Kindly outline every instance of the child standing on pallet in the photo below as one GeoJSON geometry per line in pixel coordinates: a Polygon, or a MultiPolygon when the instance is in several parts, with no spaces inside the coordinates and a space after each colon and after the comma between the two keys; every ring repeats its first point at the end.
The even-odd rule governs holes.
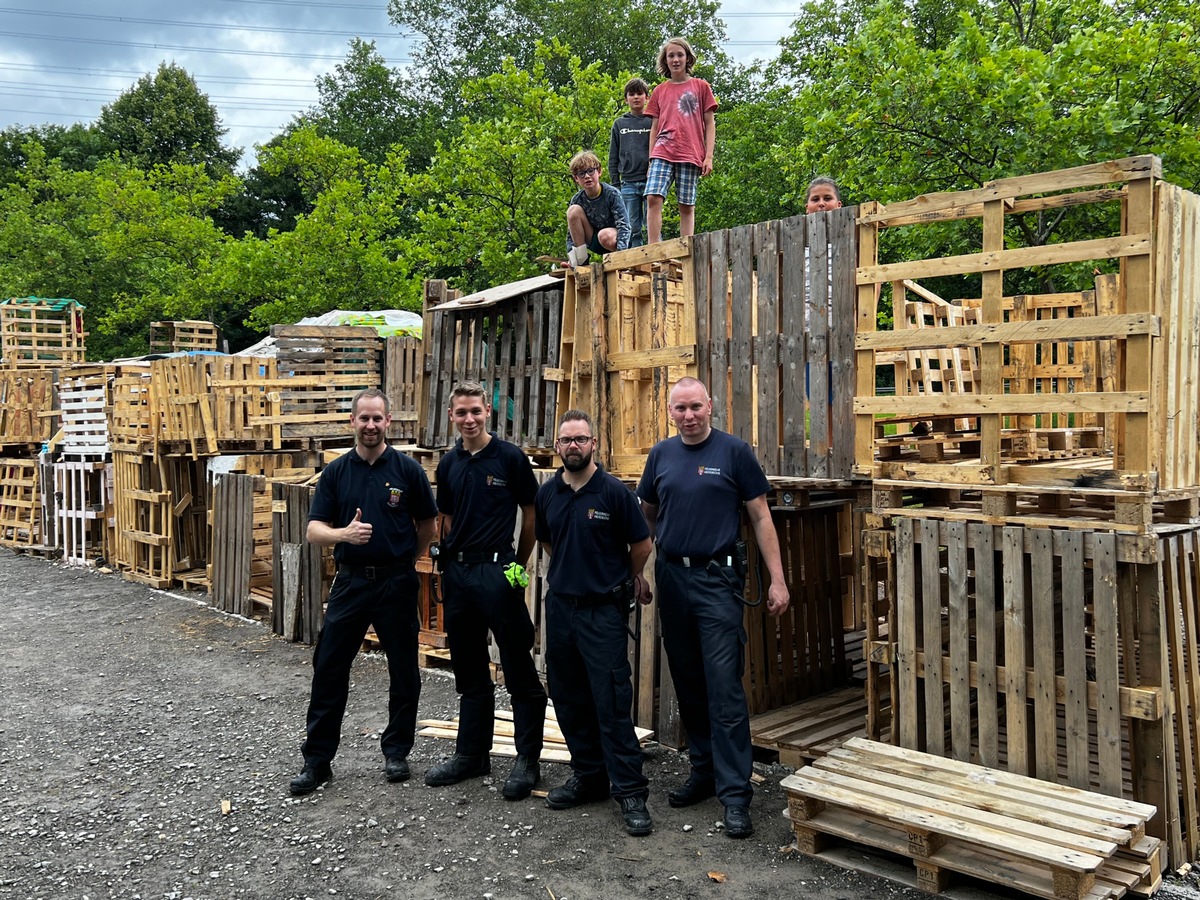
{"type": "Polygon", "coordinates": [[[684,38],[673,37],[661,47],[657,61],[657,71],[670,79],[658,85],[652,93],[646,112],[654,120],[650,134],[651,157],[646,188],[648,244],[661,241],[662,211],[666,196],[672,182],[676,185],[681,237],[694,234],[696,192],[699,178],[712,173],[715,141],[715,113],[718,103],[708,82],[692,75],[697,56],[684,38]]]}

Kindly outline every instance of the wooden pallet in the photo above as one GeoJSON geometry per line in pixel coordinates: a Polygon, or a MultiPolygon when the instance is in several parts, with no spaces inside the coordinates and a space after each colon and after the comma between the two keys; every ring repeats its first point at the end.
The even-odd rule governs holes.
{"type": "Polygon", "coordinates": [[[28,297],[0,300],[0,353],[7,367],[26,369],[51,369],[84,362],[86,333],[83,328],[83,307],[76,300],[28,297]]]}
{"type": "Polygon", "coordinates": [[[750,719],[751,739],[754,746],[778,752],[780,763],[797,767],[825,755],[851,737],[865,737],[867,700],[862,686],[851,686],[754,716],[750,719]]]}
{"type": "Polygon", "coordinates": [[[38,445],[52,438],[55,428],[55,390],[56,373],[49,370],[17,369],[13,370],[0,370],[0,445],[38,445]]]}
{"type": "Polygon", "coordinates": [[[114,515],[112,495],[113,476],[112,464],[99,461],[63,460],[53,464],[54,490],[59,501],[55,512],[58,524],[58,542],[62,549],[63,564],[74,566],[94,566],[98,560],[107,559],[112,551],[108,543],[108,519],[114,515]]]}
{"type": "Polygon", "coordinates": [[[3,458],[0,462],[0,545],[29,549],[42,545],[42,532],[40,518],[41,503],[39,495],[39,464],[36,458],[31,459],[3,458]]]}
{"type": "Polygon", "coordinates": [[[164,321],[151,323],[149,344],[151,353],[163,353],[195,351],[216,352],[219,348],[220,331],[212,322],[196,320],[184,320],[180,321],[164,321]]]}
{"type": "Polygon", "coordinates": [[[111,408],[111,384],[115,367],[106,365],[74,366],[60,374],[59,398],[63,436],[59,446],[64,456],[82,460],[104,459],[111,450],[108,419],[111,408]]]}
{"type": "Polygon", "coordinates": [[[817,856],[830,837],[855,841],[912,858],[921,888],[935,894],[947,888],[953,871],[1053,900],[1119,898],[1130,890],[1149,895],[1157,887],[1163,865],[1159,840],[1145,836],[1146,823],[1157,811],[1151,806],[856,738],[783,781],[790,817],[800,851],[817,856]]]}
{"type": "MultiPolygon", "coordinates": [[[[552,702],[547,707],[543,728],[543,748],[540,758],[542,762],[557,762],[566,764],[570,762],[570,753],[558,724],[552,702]]],[[[495,713],[493,739],[491,755],[510,758],[517,756],[514,740],[514,725],[511,710],[497,709],[495,713]]],[[[452,740],[457,738],[459,721],[457,717],[452,720],[422,720],[418,722],[418,735],[452,740]]],[[[654,733],[647,729],[635,727],[635,733],[642,746],[654,741],[654,733]]]]}

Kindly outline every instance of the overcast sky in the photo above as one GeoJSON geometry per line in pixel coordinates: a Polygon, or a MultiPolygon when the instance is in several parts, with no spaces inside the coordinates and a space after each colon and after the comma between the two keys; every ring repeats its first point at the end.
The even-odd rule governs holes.
{"type": "MultiPolygon", "coordinates": [[[[244,148],[243,166],[254,158],[254,145],[264,143],[317,99],[314,78],[331,70],[345,58],[352,37],[370,40],[393,67],[408,63],[409,40],[388,22],[385,0],[194,0],[186,4],[123,0],[0,0],[0,126],[86,123],[145,74],[154,72],[162,60],[173,62],[188,70],[218,111],[229,144],[244,148]]],[[[777,42],[799,10],[797,0],[725,0],[721,8],[729,39],[726,51],[741,62],[774,56],[777,42]]]]}

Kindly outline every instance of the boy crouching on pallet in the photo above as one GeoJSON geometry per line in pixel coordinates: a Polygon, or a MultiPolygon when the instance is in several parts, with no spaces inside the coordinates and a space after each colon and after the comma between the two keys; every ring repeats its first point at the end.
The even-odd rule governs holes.
{"type": "Polygon", "coordinates": [[[576,154],[570,161],[571,175],[580,189],[572,198],[567,209],[567,260],[570,267],[587,264],[590,250],[603,254],[611,251],[627,249],[630,236],[630,227],[623,199],[618,189],[600,180],[601,164],[595,153],[588,149],[576,154]]]}

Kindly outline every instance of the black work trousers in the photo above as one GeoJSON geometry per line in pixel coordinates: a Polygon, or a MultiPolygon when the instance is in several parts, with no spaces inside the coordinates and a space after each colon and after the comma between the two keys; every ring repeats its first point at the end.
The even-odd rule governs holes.
{"type": "Polygon", "coordinates": [[[380,737],[383,755],[406,757],[413,746],[421,683],[418,659],[419,618],[417,608],[419,584],[415,571],[403,572],[372,580],[348,571],[339,571],[330,590],[324,623],[314,650],[312,690],[307,717],[307,738],[301,748],[307,765],[332,761],[339,746],[341,725],[347,701],[352,663],[362,645],[368,627],[372,625],[387,657],[390,683],[387,726],[380,737]]]}
{"type": "Polygon", "coordinates": [[[606,776],[614,798],[648,797],[648,781],[643,774],[643,757],[632,722],[633,697],[626,614],[614,603],[576,608],[550,594],[546,603],[547,652],[547,674],[557,720],[570,751],[572,771],[581,778],[592,782],[606,776]]]}
{"type": "Polygon", "coordinates": [[[513,713],[515,748],[518,754],[536,759],[540,757],[547,697],[531,657],[535,630],[524,600],[524,589],[511,587],[502,571],[513,558],[496,562],[477,563],[447,562],[441,572],[444,620],[457,691],[460,695],[460,717],[456,749],[461,755],[479,759],[489,755],[493,739],[495,704],[487,637],[489,630],[498,648],[505,686],[510,696],[513,713]]]}

